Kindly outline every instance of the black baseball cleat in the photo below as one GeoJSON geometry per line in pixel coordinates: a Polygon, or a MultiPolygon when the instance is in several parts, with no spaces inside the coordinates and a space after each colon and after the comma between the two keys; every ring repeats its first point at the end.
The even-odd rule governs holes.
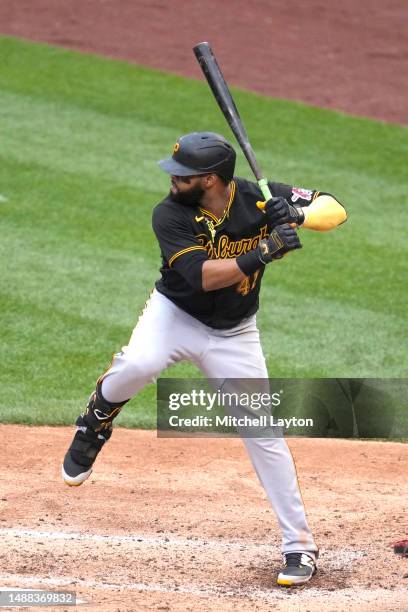
{"type": "Polygon", "coordinates": [[[99,379],[95,391],[91,395],[88,401],[86,413],[80,415],[76,422],[77,429],[73,440],[65,456],[62,468],[62,478],[68,486],[79,486],[90,476],[95,459],[105,443],[112,435],[112,421],[119,413],[121,409],[129,400],[113,403],[108,401],[103,397],[101,388],[103,380],[99,379]]]}
{"type": "Polygon", "coordinates": [[[89,477],[92,472],[92,467],[95,460],[102,447],[110,437],[112,432],[112,428],[104,429],[102,433],[98,433],[88,427],[84,419],[84,415],[80,415],[76,421],[77,429],[73,440],[70,447],[66,453],[62,467],[62,477],[65,483],[70,486],[79,486],[89,477]]]}
{"type": "Polygon", "coordinates": [[[302,585],[309,581],[316,572],[317,568],[316,563],[312,557],[305,553],[290,552],[283,554],[284,563],[284,567],[279,574],[277,580],[278,585],[290,587],[302,585]]]}

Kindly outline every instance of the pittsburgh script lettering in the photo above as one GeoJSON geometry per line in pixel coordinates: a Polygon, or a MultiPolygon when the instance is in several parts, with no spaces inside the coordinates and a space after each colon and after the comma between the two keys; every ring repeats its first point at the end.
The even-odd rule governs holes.
{"type": "Polygon", "coordinates": [[[256,235],[249,238],[245,238],[235,241],[231,240],[227,235],[221,235],[216,244],[211,242],[208,237],[201,234],[197,236],[198,240],[206,249],[210,259],[215,259],[234,258],[250,251],[257,247],[259,243],[262,239],[267,237],[268,233],[267,225],[260,228],[260,232],[256,235]]]}

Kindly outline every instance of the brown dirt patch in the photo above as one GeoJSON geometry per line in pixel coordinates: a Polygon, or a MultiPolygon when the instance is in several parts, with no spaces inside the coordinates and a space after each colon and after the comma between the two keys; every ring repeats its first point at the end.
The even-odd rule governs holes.
{"type": "Polygon", "coordinates": [[[401,123],[408,123],[408,81],[405,77],[408,52],[406,29],[408,18],[408,3],[403,0],[389,0],[383,2],[368,0],[309,0],[303,3],[296,0],[230,0],[223,2],[216,0],[175,0],[171,2],[144,0],[71,0],[65,3],[58,0],[8,0],[0,3],[0,29],[2,33],[55,44],[128,60],[183,75],[202,78],[191,50],[192,46],[203,40],[211,41],[230,83],[275,97],[299,100],[316,105],[401,123]]]}
{"type": "Polygon", "coordinates": [[[319,573],[308,586],[285,591],[275,585],[275,577],[280,565],[280,537],[274,517],[239,440],[197,439],[156,439],[156,433],[118,429],[98,460],[93,476],[79,488],[67,488],[60,479],[60,462],[72,435],[72,428],[1,426],[0,469],[0,557],[1,561],[0,586],[72,589],[95,610],[230,610],[377,611],[406,610],[408,560],[395,556],[389,543],[408,535],[401,491],[407,490],[408,444],[333,440],[290,440],[290,445],[296,461],[309,520],[321,550],[319,573]]]}

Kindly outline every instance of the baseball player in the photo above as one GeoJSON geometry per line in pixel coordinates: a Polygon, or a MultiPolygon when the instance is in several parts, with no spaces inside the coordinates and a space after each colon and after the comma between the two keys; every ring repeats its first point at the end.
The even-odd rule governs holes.
{"type": "MultiPolygon", "coordinates": [[[[152,225],[161,249],[162,263],[161,274],[127,345],[114,356],[111,366],[98,380],[85,412],[78,417],[76,433],[63,462],[62,475],[67,485],[78,486],[90,476],[95,458],[112,433],[112,421],[126,402],[170,365],[183,360],[192,361],[210,379],[267,379],[268,375],[256,321],[262,277],[269,266],[275,266],[282,256],[301,247],[297,227],[323,231],[332,229],[347,219],[342,205],[329,193],[298,188],[275,182],[268,183],[274,198],[260,205],[261,193],[257,184],[234,176],[236,153],[225,137],[211,132],[195,132],[181,137],[174,146],[172,156],[158,163],[171,177],[170,193],[153,209],[152,225]]],[[[315,574],[318,550],[307,521],[291,454],[283,438],[253,438],[243,439],[253,465],[277,516],[282,534],[283,566],[276,581],[281,585],[302,585],[315,574]]]]}

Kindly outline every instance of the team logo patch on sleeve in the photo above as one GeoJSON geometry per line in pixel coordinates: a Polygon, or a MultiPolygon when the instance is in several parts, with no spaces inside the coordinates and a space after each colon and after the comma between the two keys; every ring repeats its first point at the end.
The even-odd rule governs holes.
{"type": "Polygon", "coordinates": [[[297,200],[302,199],[307,201],[311,201],[313,192],[312,190],[302,189],[304,188],[293,187],[292,190],[291,202],[296,202],[297,200]]]}

